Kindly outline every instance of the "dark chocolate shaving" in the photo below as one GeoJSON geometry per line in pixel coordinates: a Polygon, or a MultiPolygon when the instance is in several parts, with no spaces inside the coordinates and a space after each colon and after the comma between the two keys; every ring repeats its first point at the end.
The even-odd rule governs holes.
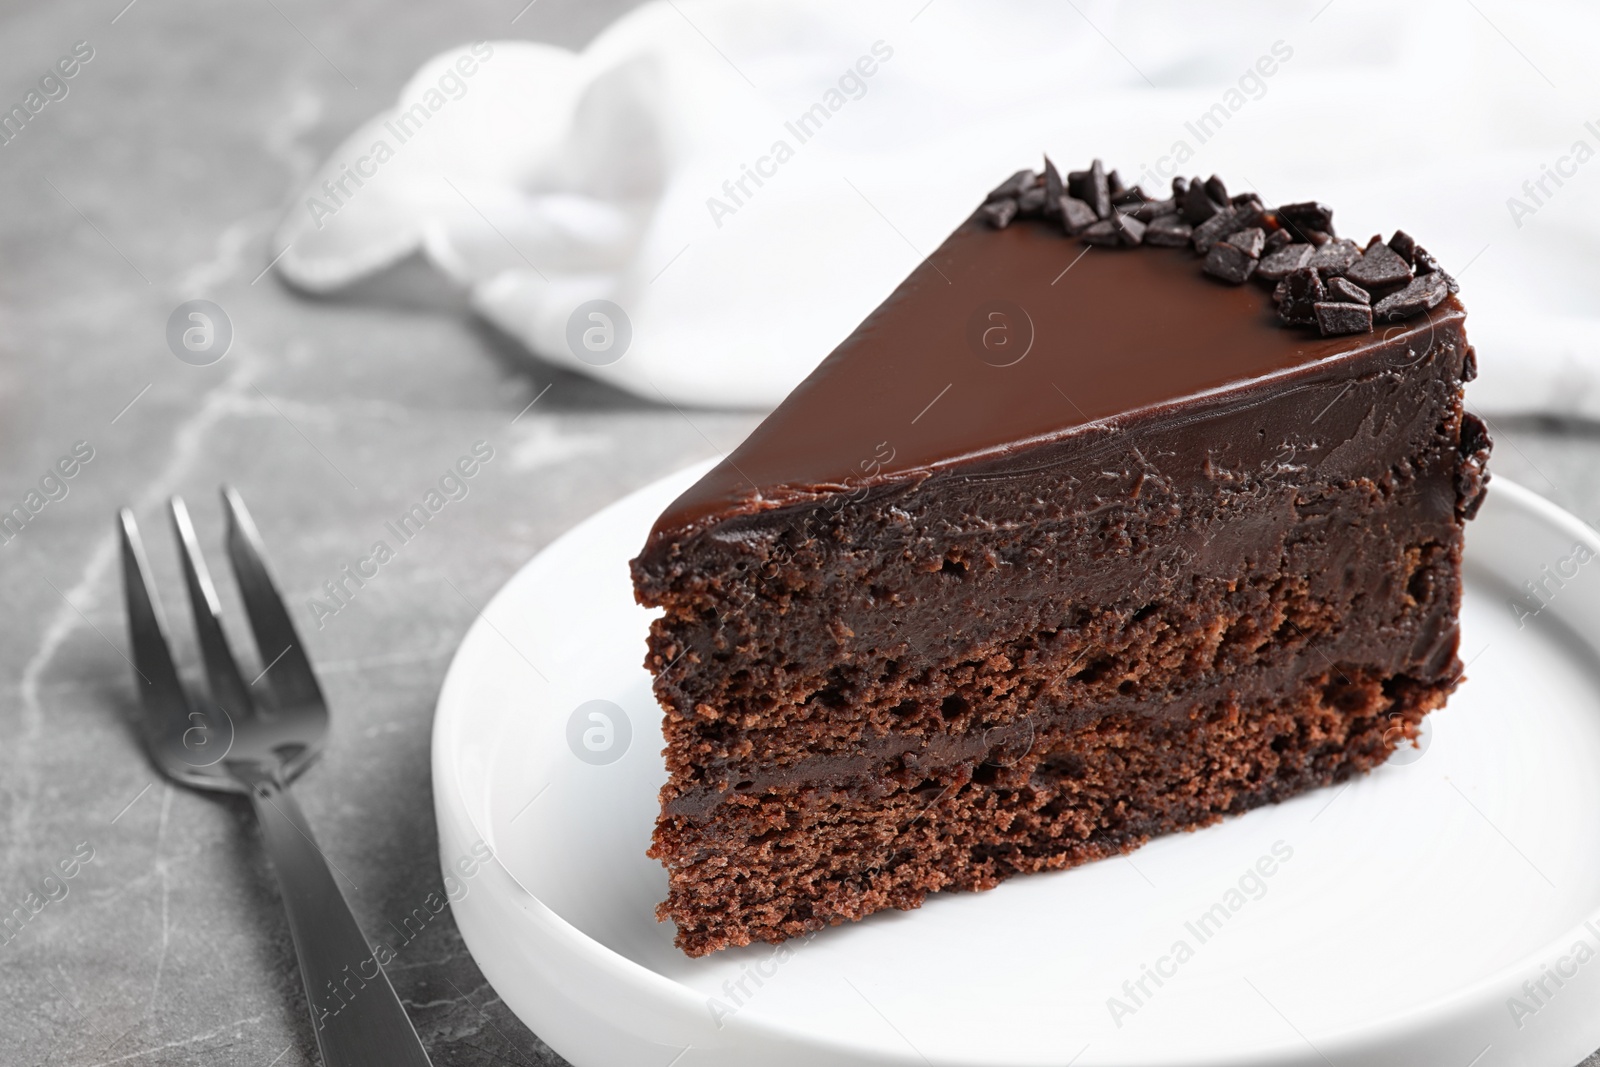
{"type": "Polygon", "coordinates": [[[1205,189],[1209,197],[1216,203],[1220,205],[1226,205],[1231,201],[1226,186],[1220,177],[1214,174],[1205,181],[1205,189]]]}
{"type": "Polygon", "coordinates": [[[1045,210],[1047,214],[1054,212],[1059,204],[1059,200],[1066,192],[1064,184],[1058,170],[1048,156],[1044,156],[1043,185],[1046,197],[1045,204],[1045,210]]]}
{"type": "Polygon", "coordinates": [[[1145,224],[1130,214],[1115,213],[1110,221],[1125,245],[1132,246],[1141,244],[1147,228],[1145,224]]]}
{"type": "Polygon", "coordinates": [[[1481,506],[1490,476],[1487,470],[1492,444],[1487,427],[1480,417],[1470,412],[1462,414],[1459,453],[1465,461],[1457,470],[1457,514],[1464,520],[1472,520],[1481,506]]]}
{"type": "Polygon", "coordinates": [[[1344,271],[1344,276],[1370,290],[1405,283],[1411,278],[1411,268],[1408,262],[1381,241],[1370,245],[1361,258],[1344,271]]]}
{"type": "Polygon", "coordinates": [[[1371,304],[1371,297],[1369,292],[1344,277],[1333,277],[1326,282],[1326,289],[1330,299],[1342,302],[1367,304],[1371,304]]]}
{"type": "Polygon", "coordinates": [[[1145,244],[1169,247],[1186,247],[1190,244],[1193,228],[1177,214],[1169,214],[1153,219],[1146,229],[1144,237],[1145,244]]]}
{"type": "Polygon", "coordinates": [[[1003,199],[987,203],[980,209],[988,222],[996,229],[1004,229],[1011,223],[1018,213],[1018,206],[1015,199],[1003,199]]]}
{"type": "Polygon", "coordinates": [[[1202,254],[1207,253],[1213,244],[1244,227],[1244,223],[1235,209],[1228,207],[1217,212],[1194,229],[1193,238],[1195,250],[1202,254]]]}
{"type": "Polygon", "coordinates": [[[1207,194],[1203,183],[1196,179],[1188,184],[1187,189],[1181,199],[1182,213],[1186,221],[1192,225],[1200,225],[1217,213],[1219,207],[1207,194]]]}
{"type": "Polygon", "coordinates": [[[1284,229],[1274,229],[1267,236],[1264,248],[1264,253],[1269,254],[1289,245],[1293,240],[1289,232],[1284,229]]]}
{"type": "Polygon", "coordinates": [[[1100,219],[1108,219],[1112,212],[1108,182],[1102,163],[1098,158],[1091,163],[1088,176],[1089,181],[1088,196],[1083,198],[1094,210],[1100,219]]]}
{"type": "Polygon", "coordinates": [[[1227,241],[1222,241],[1212,245],[1201,267],[1206,273],[1232,284],[1241,284],[1247,280],[1256,268],[1257,258],[1246,251],[1227,241]]]}
{"type": "Polygon", "coordinates": [[[1252,259],[1259,259],[1265,244],[1265,232],[1258,227],[1251,227],[1239,231],[1226,238],[1224,243],[1234,246],[1244,252],[1252,259]]]}
{"type": "Polygon", "coordinates": [[[1297,238],[1306,241],[1311,241],[1311,235],[1313,231],[1325,234],[1331,237],[1335,234],[1332,219],[1332,209],[1318,202],[1309,201],[1279,206],[1276,213],[1282,224],[1294,231],[1297,238]]]}
{"type": "Polygon", "coordinates": [[[1018,171],[1005,181],[990,191],[986,198],[986,202],[992,202],[1003,199],[1014,198],[1035,184],[1036,176],[1032,170],[1026,168],[1018,171]]]}
{"type": "Polygon", "coordinates": [[[1445,278],[1450,294],[1459,293],[1459,286],[1456,280],[1442,269],[1437,260],[1420,245],[1416,245],[1414,259],[1417,276],[1433,273],[1439,273],[1445,278]]]}
{"type": "Polygon", "coordinates": [[[1354,242],[1344,239],[1334,239],[1317,248],[1306,264],[1325,276],[1343,275],[1361,256],[1361,252],[1354,242]]]}
{"type": "Polygon", "coordinates": [[[1041,186],[1034,186],[1023,193],[1018,200],[1019,213],[1025,216],[1031,216],[1043,213],[1046,200],[1045,189],[1041,186]]]}
{"type": "Polygon", "coordinates": [[[1369,305],[1357,303],[1319,302],[1313,306],[1318,327],[1324,336],[1329,336],[1369,332],[1372,327],[1373,310],[1369,305]]]}
{"type": "Polygon", "coordinates": [[[1414,239],[1402,230],[1396,230],[1388,243],[1389,247],[1408,263],[1414,266],[1416,262],[1416,245],[1414,239]]]}
{"type": "Polygon", "coordinates": [[[1273,294],[1279,308],[1280,317],[1288,323],[1310,325],[1316,323],[1315,305],[1325,299],[1325,291],[1319,271],[1310,267],[1303,267],[1290,272],[1279,282],[1273,294]]]}
{"type": "Polygon", "coordinates": [[[1065,232],[1070,235],[1078,235],[1098,221],[1092,207],[1081,200],[1071,196],[1061,196],[1058,201],[1058,210],[1065,232]]]}
{"type": "Polygon", "coordinates": [[[1098,221],[1084,230],[1080,235],[1082,240],[1089,244],[1105,246],[1120,246],[1123,242],[1112,220],[1107,219],[1098,221]]]}
{"type": "Polygon", "coordinates": [[[1159,217],[1175,213],[1177,209],[1175,201],[1170,199],[1156,201],[1152,200],[1143,200],[1127,208],[1125,212],[1147,223],[1159,217]]]}
{"type": "Polygon", "coordinates": [[[1408,318],[1438,305],[1450,295],[1448,280],[1442,272],[1434,272],[1414,279],[1402,289],[1380,299],[1374,308],[1374,314],[1381,320],[1394,320],[1408,318]]]}
{"type": "Polygon", "coordinates": [[[1129,191],[1124,185],[1117,170],[1113,169],[1107,176],[1108,191],[1114,202],[1119,198],[1125,196],[1129,191]]]}
{"type": "MultiPolygon", "coordinates": [[[[1262,260],[1257,271],[1258,276],[1266,280],[1275,281],[1280,280],[1293,271],[1307,265],[1315,250],[1311,244],[1295,243],[1269,253],[1262,260]]],[[[1288,232],[1279,230],[1278,234],[1288,232]]]]}

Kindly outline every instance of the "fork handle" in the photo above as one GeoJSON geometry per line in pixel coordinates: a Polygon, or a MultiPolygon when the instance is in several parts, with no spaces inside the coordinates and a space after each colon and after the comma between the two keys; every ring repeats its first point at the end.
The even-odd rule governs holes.
{"type": "Polygon", "coordinates": [[[386,949],[373,950],[361,932],[291,791],[276,776],[256,767],[235,767],[232,772],[247,785],[284,901],[321,1056],[326,1067],[430,1067],[430,1061],[380,962],[392,954],[386,949]]]}

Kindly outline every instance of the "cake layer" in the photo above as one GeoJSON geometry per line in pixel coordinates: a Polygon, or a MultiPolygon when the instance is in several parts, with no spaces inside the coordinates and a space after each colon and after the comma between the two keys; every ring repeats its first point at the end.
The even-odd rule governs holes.
{"type": "Polygon", "coordinates": [[[1071,732],[1042,736],[1007,765],[956,763],[889,780],[866,777],[847,785],[799,786],[739,797],[720,808],[716,820],[663,819],[652,854],[671,864],[685,856],[696,857],[694,878],[674,878],[658,916],[678,923],[678,943],[691,957],[755,941],[776,942],[888,908],[913,909],[932,891],[987,889],[1015,873],[1061,868],[1132,850],[1155,835],[1194,828],[1369,770],[1414,734],[1424,713],[1443,703],[1449,686],[1421,686],[1404,679],[1345,672],[1336,667],[1276,691],[1189,707],[1176,718],[1111,715],[1071,732]]]}
{"type": "Polygon", "coordinates": [[[1348,360],[1306,369],[1266,407],[1258,397],[1217,397],[1196,406],[1182,422],[1138,418],[1016,452],[1005,460],[876,490],[837,509],[796,507],[741,517],[685,541],[681,562],[656,572],[642,560],[640,588],[669,609],[654,625],[650,661],[667,715],[668,765],[674,777],[664,797],[711,792],[895,735],[901,750],[1003,726],[1047,703],[1066,716],[1112,707],[1148,715],[1171,714],[1174,694],[1232,679],[1244,686],[1256,665],[1315,643],[1321,654],[1430,682],[1449,675],[1453,661],[1461,513],[1472,506],[1477,487],[1462,482],[1460,380],[1472,372],[1458,314],[1348,360]],[[1106,662],[1141,670],[1139,685],[1106,679],[1106,662]]]}

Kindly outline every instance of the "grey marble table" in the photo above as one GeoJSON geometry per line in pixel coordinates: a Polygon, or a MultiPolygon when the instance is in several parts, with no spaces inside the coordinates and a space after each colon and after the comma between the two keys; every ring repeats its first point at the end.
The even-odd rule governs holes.
{"type": "MultiPolygon", "coordinates": [[[[305,634],[335,713],[329,752],[297,789],[326,851],[338,860],[356,916],[370,932],[407,915],[441,885],[428,777],[432,705],[450,655],[481,604],[533,553],[590,512],[665,473],[736,443],[757,417],[656,407],[538,364],[471,318],[456,298],[398,301],[408,272],[335,303],[298,299],[266,274],[270,229],[298,180],[355,125],[389,101],[419,62],[452,41],[517,36],[581,45],[625,4],[553,0],[465,0],[446,6],[280,0],[220,5],[183,0],[72,0],[9,7],[0,17],[0,93],[7,108],[81,40],[94,56],[0,154],[6,204],[0,212],[0,510],[10,510],[75,446],[93,455],[0,553],[0,910],[9,910],[76,849],[94,856],[0,952],[0,1060],[8,1064],[230,1064],[283,1067],[316,1061],[291,943],[248,808],[156,781],[134,741],[112,516],[125,503],[146,523],[163,588],[179,588],[160,505],[174,491],[186,494],[211,545],[221,522],[215,489],[226,478],[250,501],[292,601],[308,600],[477,441],[491,442],[495,457],[452,506],[342,610],[305,634]],[[220,303],[237,329],[232,351],[210,367],[184,365],[165,346],[165,321],[177,303],[200,297],[220,303]]],[[[561,1061],[501,1004],[475,967],[446,911],[404,948],[388,970],[438,1064],[555,1064],[561,1061]]],[[[1494,467],[1600,522],[1600,438],[1532,426],[1502,426],[1494,467]]]]}

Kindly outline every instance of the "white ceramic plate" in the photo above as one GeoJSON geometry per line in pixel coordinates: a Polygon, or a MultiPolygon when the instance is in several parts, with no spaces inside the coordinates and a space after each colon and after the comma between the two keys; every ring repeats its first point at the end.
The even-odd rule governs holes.
{"type": "Polygon", "coordinates": [[[1236,1064],[1573,1065],[1600,1045],[1600,610],[1600,534],[1524,489],[1497,478],[1469,535],[1463,653],[1470,679],[1430,724],[1423,754],[1402,754],[1370,776],[1075,870],[1015,878],[989,893],[934,895],[918,912],[881,914],[778,949],[760,945],[690,961],[672,947],[672,928],[652,916],[666,889],[663,869],[646,855],[663,775],[658,713],[642,663],[649,613],[634,604],[627,567],[657,514],[705,468],[674,475],[604,510],[551,545],[510,580],[465,637],[439,698],[433,745],[434,786],[442,855],[458,926],[479,965],[508,1007],[577,1067],[816,1064],[1236,1064]],[[1525,582],[1544,580],[1547,606],[1520,620],[1512,604],[1525,582]]]}

